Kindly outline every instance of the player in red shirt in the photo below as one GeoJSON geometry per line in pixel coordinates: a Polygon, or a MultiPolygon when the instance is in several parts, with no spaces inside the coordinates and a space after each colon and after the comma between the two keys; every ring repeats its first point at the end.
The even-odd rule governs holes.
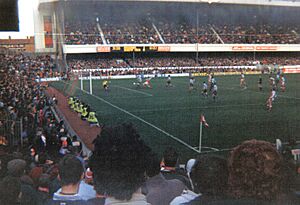
{"type": "Polygon", "coordinates": [[[143,84],[144,87],[148,87],[148,88],[152,89],[151,79],[153,78],[148,78],[148,80],[147,78],[143,84]]]}

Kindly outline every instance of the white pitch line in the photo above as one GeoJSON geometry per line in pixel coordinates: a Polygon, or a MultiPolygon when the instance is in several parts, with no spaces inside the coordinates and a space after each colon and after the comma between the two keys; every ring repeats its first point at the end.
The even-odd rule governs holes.
{"type": "Polygon", "coordinates": [[[138,93],[148,96],[152,96],[151,97],[154,95],[148,93],[136,90],[124,87],[115,85],[111,86],[112,87],[117,87],[118,88],[127,90],[138,93]]]}
{"type": "Polygon", "coordinates": [[[219,151],[219,149],[211,147],[207,147],[203,146],[201,148],[211,149],[213,151],[219,151]]]}
{"type": "MultiPolygon", "coordinates": [[[[261,106],[265,104],[259,104],[255,103],[257,104],[243,104],[231,105],[227,105],[211,106],[204,106],[188,107],[177,107],[176,110],[180,110],[193,109],[210,109],[217,108],[232,107],[236,107],[253,106],[261,106]]],[[[175,110],[172,108],[165,108],[161,109],[142,109],[131,111],[134,112],[155,112],[162,111],[175,110]]]]}
{"type": "MultiPolygon", "coordinates": [[[[186,107],[177,107],[176,110],[180,110],[195,109],[212,109],[216,108],[235,107],[242,107],[253,106],[253,107],[258,106],[262,106],[266,105],[264,103],[260,104],[255,103],[251,104],[245,104],[229,105],[205,106],[186,107]]],[[[162,111],[175,110],[172,108],[164,108],[160,109],[144,109],[134,110],[130,112],[142,112],[140,113],[147,112],[155,112],[162,111]]],[[[286,105],[288,103],[275,103],[278,104],[284,104],[286,105]]]]}
{"type": "MultiPolygon", "coordinates": [[[[92,94],[91,96],[92,96],[105,103],[127,114],[137,119],[155,129],[170,137],[178,142],[195,151],[199,153],[199,151],[183,141],[175,137],[171,134],[150,123],[146,121],[140,117],[133,114],[128,111],[117,106],[107,101],[102,98],[99,97],[92,94]]],[[[91,94],[86,91],[83,90],[84,93],[91,94]]]]}
{"type": "MultiPolygon", "coordinates": [[[[256,93],[267,96],[268,95],[270,94],[266,93],[268,94],[264,93],[260,92],[261,91],[256,91],[248,89],[241,89],[233,87],[232,88],[226,87],[222,87],[219,89],[223,89],[221,88],[229,90],[243,91],[247,91],[256,93]]],[[[284,95],[278,94],[278,97],[289,99],[291,99],[300,100],[300,98],[288,96],[284,95]]]]}
{"type": "MultiPolygon", "coordinates": [[[[202,151],[201,154],[212,153],[216,152],[216,151],[217,149],[215,148],[212,149],[212,147],[211,149],[213,150],[210,151],[202,151]],[[215,150],[213,149],[216,149],[216,150],[215,150]]],[[[223,149],[218,149],[218,153],[219,152],[224,151],[230,151],[234,149],[232,148],[227,148],[223,149]]],[[[209,147],[206,148],[211,148],[209,147]]]]}
{"type": "MultiPolygon", "coordinates": [[[[85,93],[90,95],[103,102],[125,113],[137,119],[153,128],[161,132],[171,138],[180,143],[184,145],[190,149],[198,153],[200,153],[199,150],[196,149],[185,142],[177,138],[171,134],[150,123],[146,121],[140,117],[133,114],[124,109],[121,108],[105,100],[104,99],[89,93],[90,92],[84,91],[86,90],[81,90],[79,87],[75,86],[76,89],[80,90],[85,93]]],[[[63,83],[65,83],[64,81],[63,83]]]]}

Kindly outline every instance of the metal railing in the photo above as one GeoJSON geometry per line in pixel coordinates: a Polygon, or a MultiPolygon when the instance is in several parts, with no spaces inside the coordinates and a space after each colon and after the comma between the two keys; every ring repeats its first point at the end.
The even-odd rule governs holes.
{"type": "Polygon", "coordinates": [[[11,115],[7,112],[7,113],[1,116],[0,121],[0,136],[4,137],[8,142],[8,146],[13,147],[11,146],[23,145],[22,132],[22,119],[20,119],[16,120],[12,119],[11,115]]]}

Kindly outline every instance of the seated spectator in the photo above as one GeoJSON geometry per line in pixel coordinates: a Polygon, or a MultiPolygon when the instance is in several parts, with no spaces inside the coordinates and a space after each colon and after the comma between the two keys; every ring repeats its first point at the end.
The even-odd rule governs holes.
{"type": "Polygon", "coordinates": [[[7,165],[7,173],[12,176],[15,177],[21,177],[25,174],[25,170],[27,165],[25,160],[19,159],[14,159],[10,161],[9,161],[7,165]]]}
{"type": "Polygon", "coordinates": [[[292,204],[288,198],[284,197],[283,192],[283,184],[284,180],[283,173],[283,162],[282,158],[273,145],[269,142],[256,140],[249,140],[234,148],[229,158],[229,181],[228,179],[230,193],[228,194],[233,198],[235,202],[247,200],[247,204],[292,204]]]}
{"type": "Polygon", "coordinates": [[[140,136],[132,125],[133,124],[124,124],[113,127],[104,127],[100,134],[94,141],[94,150],[90,160],[90,168],[93,173],[94,187],[97,193],[97,198],[91,201],[97,204],[104,204],[104,197],[106,197],[105,204],[148,204],[145,197],[141,192],[141,187],[145,181],[145,173],[147,169],[147,160],[151,150],[140,137],[140,136]]]}
{"type": "Polygon", "coordinates": [[[57,105],[58,104],[58,100],[55,95],[53,95],[51,101],[53,104],[57,105]]]}
{"type": "Polygon", "coordinates": [[[164,177],[168,180],[173,179],[177,179],[184,183],[188,188],[189,189],[191,189],[191,185],[188,179],[183,170],[180,170],[177,165],[178,165],[178,161],[179,157],[177,152],[173,147],[169,147],[164,151],[163,156],[163,164],[164,164],[161,169],[161,172],[164,177]]]}
{"type": "Polygon", "coordinates": [[[160,163],[157,156],[153,155],[147,162],[148,162],[149,167],[146,172],[148,178],[142,188],[142,193],[146,195],[147,202],[151,204],[170,204],[171,201],[177,196],[179,196],[186,187],[180,180],[176,179],[170,180],[166,180],[160,172],[160,163]]]}
{"type": "Polygon", "coordinates": [[[7,176],[0,182],[0,200],[1,204],[10,205],[14,205],[19,203],[20,202],[21,192],[21,185],[20,181],[17,177],[7,176]]]}
{"type": "MultiPolygon", "coordinates": [[[[85,175],[83,181],[82,179],[79,185],[79,189],[78,194],[82,199],[87,201],[88,200],[96,197],[96,193],[92,185],[88,183],[88,180],[86,180],[86,176],[87,177],[85,173],[83,174],[85,175]]],[[[61,189],[59,189],[55,192],[61,192],[61,189]]],[[[76,157],[82,162],[80,163],[84,163],[80,160],[80,158],[76,157]]]]}
{"type": "Polygon", "coordinates": [[[76,154],[77,152],[80,156],[82,153],[82,144],[80,140],[79,141],[77,137],[75,134],[72,138],[72,148],[73,146],[76,150],[76,154]]]}
{"type": "Polygon", "coordinates": [[[41,205],[45,203],[49,198],[50,200],[50,186],[51,182],[50,179],[50,175],[46,174],[42,174],[39,178],[37,187],[38,203],[41,205]]]}
{"type": "Polygon", "coordinates": [[[23,193],[20,198],[20,202],[26,204],[37,204],[37,194],[34,188],[33,187],[33,182],[31,178],[26,175],[25,174],[25,170],[27,165],[25,160],[19,159],[15,159],[10,161],[9,161],[7,165],[7,172],[9,176],[16,177],[20,180],[21,184],[21,192],[23,193]]]}
{"type": "Polygon", "coordinates": [[[35,186],[37,186],[40,177],[44,172],[45,174],[47,170],[50,169],[50,168],[53,163],[49,158],[46,153],[40,153],[39,155],[35,155],[35,160],[36,166],[30,170],[29,175],[32,179],[34,182],[35,186]]]}
{"type": "Polygon", "coordinates": [[[66,155],[60,160],[59,165],[59,177],[61,184],[62,187],[53,195],[53,199],[47,201],[47,204],[51,205],[64,203],[67,204],[85,204],[86,202],[83,198],[83,197],[79,195],[79,186],[82,179],[83,179],[84,173],[83,165],[82,164],[78,158],[72,155],[66,155]]]}
{"type": "Polygon", "coordinates": [[[194,191],[199,194],[195,197],[190,193],[184,194],[181,196],[174,199],[171,204],[179,204],[183,203],[192,204],[209,204],[215,202],[219,202],[227,198],[226,196],[228,185],[227,187],[228,175],[227,160],[223,158],[216,156],[200,156],[196,161],[191,170],[190,176],[194,187],[194,191]],[[189,197],[185,196],[188,195],[189,197]]]}

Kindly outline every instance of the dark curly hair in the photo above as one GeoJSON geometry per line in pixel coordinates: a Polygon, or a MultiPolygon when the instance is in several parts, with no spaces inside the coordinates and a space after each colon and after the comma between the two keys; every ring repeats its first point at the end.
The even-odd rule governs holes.
{"type": "Polygon", "coordinates": [[[283,166],[283,162],[282,158],[275,148],[271,143],[264,141],[254,140],[250,140],[244,142],[240,145],[234,148],[229,159],[229,179],[230,193],[236,198],[252,198],[266,200],[276,200],[280,196],[283,177],[282,170],[283,166]]]}
{"type": "Polygon", "coordinates": [[[194,185],[195,191],[203,194],[210,195],[219,195],[223,194],[227,191],[228,173],[227,160],[224,158],[217,156],[213,156],[203,155],[198,157],[193,167],[190,175],[194,185]]]}
{"type": "Polygon", "coordinates": [[[175,167],[177,163],[179,155],[178,154],[175,148],[173,147],[167,147],[164,151],[163,155],[164,161],[165,166],[171,167],[175,167]]]}
{"type": "Polygon", "coordinates": [[[122,124],[114,127],[104,127],[101,132],[94,141],[94,150],[90,160],[90,167],[93,173],[94,187],[97,193],[108,195],[120,200],[130,200],[133,193],[137,191],[145,181],[145,172],[147,168],[147,161],[151,154],[151,150],[143,141],[132,124],[122,124]]]}
{"type": "Polygon", "coordinates": [[[2,203],[8,205],[13,205],[17,204],[17,201],[19,197],[19,195],[21,191],[21,183],[19,178],[10,176],[6,176],[1,182],[0,180],[0,202],[4,202],[2,203]]]}

